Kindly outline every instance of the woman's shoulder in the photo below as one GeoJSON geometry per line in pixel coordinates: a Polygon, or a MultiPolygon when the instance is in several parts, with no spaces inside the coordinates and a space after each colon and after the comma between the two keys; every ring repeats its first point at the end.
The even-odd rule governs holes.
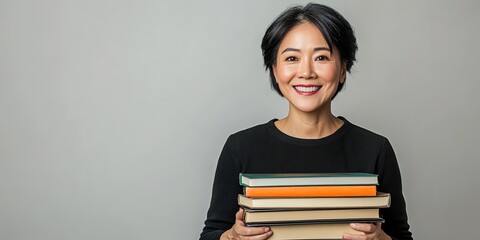
{"type": "Polygon", "coordinates": [[[268,122],[256,125],[252,127],[247,128],[231,134],[229,138],[234,139],[257,139],[267,135],[269,130],[268,130],[273,124],[277,119],[273,119],[269,121],[268,122]]]}
{"type": "Polygon", "coordinates": [[[268,122],[256,125],[236,132],[230,135],[227,140],[227,145],[240,147],[241,146],[247,147],[252,146],[263,143],[269,138],[271,134],[269,132],[272,130],[268,130],[273,126],[273,123],[278,119],[273,119],[268,122]]]}
{"type": "Polygon", "coordinates": [[[378,133],[363,127],[357,125],[350,122],[346,119],[342,117],[341,118],[348,126],[348,132],[346,135],[347,138],[351,138],[352,140],[357,141],[367,142],[381,144],[388,142],[388,139],[384,136],[378,133]]]}

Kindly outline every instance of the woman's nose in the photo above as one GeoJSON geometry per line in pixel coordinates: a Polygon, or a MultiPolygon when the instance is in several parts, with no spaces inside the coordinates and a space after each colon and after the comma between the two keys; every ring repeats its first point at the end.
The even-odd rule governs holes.
{"type": "Polygon", "coordinates": [[[316,78],[317,76],[315,72],[313,67],[313,63],[310,61],[302,61],[300,64],[298,71],[298,76],[299,78],[308,79],[316,78]]]}

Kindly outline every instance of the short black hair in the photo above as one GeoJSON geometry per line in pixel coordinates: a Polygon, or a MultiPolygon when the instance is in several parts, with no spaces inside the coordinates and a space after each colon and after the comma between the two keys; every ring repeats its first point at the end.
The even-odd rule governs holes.
{"type": "MultiPolygon", "coordinates": [[[[281,96],[283,96],[276,81],[273,71],[273,65],[275,67],[278,50],[281,42],[288,32],[294,27],[302,23],[308,22],[314,24],[320,31],[324,37],[330,49],[336,48],[340,55],[342,63],[346,65],[346,69],[349,73],[356,59],[355,55],[358,48],[354,31],[348,21],[342,15],[332,8],[324,5],[314,3],[310,3],[304,6],[297,6],[291,7],[280,14],[272,24],[268,27],[262,40],[261,47],[266,70],[269,70],[271,85],[274,90],[281,96]]],[[[338,88],[332,98],[332,100],[343,87],[344,83],[339,83],[338,88]]]]}

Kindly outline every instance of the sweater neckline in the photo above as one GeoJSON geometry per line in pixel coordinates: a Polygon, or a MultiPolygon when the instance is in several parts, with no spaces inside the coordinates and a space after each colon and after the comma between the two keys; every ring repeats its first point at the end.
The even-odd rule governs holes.
{"type": "Polygon", "coordinates": [[[348,120],[341,116],[338,116],[339,119],[343,120],[344,124],[332,134],[325,137],[320,138],[316,139],[306,139],[298,138],[288,135],[281,131],[275,126],[274,122],[279,120],[275,119],[270,120],[267,124],[267,128],[270,134],[271,134],[278,139],[282,141],[297,145],[312,146],[322,145],[330,143],[338,139],[350,128],[351,124],[348,120]]]}

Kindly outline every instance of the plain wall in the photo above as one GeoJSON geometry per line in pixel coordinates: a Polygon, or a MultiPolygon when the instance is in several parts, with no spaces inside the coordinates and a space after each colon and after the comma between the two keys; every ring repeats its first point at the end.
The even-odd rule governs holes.
{"type": "MultiPolygon", "coordinates": [[[[281,11],[294,4],[303,2],[270,0],[260,1],[211,0],[207,1],[122,1],[104,0],[68,1],[0,0],[0,240],[167,239],[198,239],[210,200],[211,188],[217,159],[228,134],[286,115],[288,103],[270,90],[268,76],[262,65],[260,42],[266,28],[281,11]]],[[[479,231],[474,227],[480,214],[478,181],[480,132],[477,126],[480,117],[478,65],[480,34],[480,2],[471,0],[451,1],[381,1],[366,0],[362,1],[321,1],[340,11],[355,28],[359,44],[358,61],[346,81],[346,89],[338,95],[333,104],[334,114],[344,116],[352,122],[388,137],[394,146],[401,169],[411,229],[416,239],[474,239],[479,231]]]]}

